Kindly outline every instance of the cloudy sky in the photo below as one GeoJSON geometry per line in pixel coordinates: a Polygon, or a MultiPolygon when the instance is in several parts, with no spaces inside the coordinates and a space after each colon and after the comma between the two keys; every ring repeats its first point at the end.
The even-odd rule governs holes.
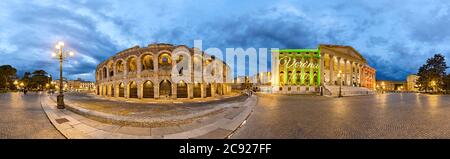
{"type": "Polygon", "coordinates": [[[45,69],[56,77],[59,63],[50,56],[56,42],[60,40],[64,41],[69,48],[77,52],[77,56],[66,63],[64,73],[73,79],[78,77],[88,80],[94,80],[95,66],[115,53],[135,45],[145,46],[150,43],[161,42],[167,43],[193,45],[193,40],[203,40],[203,47],[282,48],[315,48],[320,44],[351,45],[360,52],[377,71],[377,79],[404,80],[407,75],[413,73],[430,57],[436,53],[441,53],[449,59],[450,55],[450,2],[443,0],[407,0],[384,1],[362,0],[354,1],[348,0],[320,2],[315,0],[251,0],[169,0],[165,1],[135,0],[82,0],[72,1],[38,0],[34,1],[16,0],[1,0],[0,5],[0,65],[10,64],[19,69],[19,75],[26,71],[32,71],[36,69],[45,69]]]}

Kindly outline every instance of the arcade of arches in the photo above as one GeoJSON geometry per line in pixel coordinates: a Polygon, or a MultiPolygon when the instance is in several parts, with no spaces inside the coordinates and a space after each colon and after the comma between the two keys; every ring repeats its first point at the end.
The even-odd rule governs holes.
{"type": "MultiPolygon", "coordinates": [[[[215,80],[209,83],[203,82],[197,82],[189,83],[182,80],[177,82],[173,81],[171,77],[172,66],[184,57],[180,56],[176,59],[172,59],[171,51],[177,47],[186,47],[184,46],[176,46],[169,44],[152,44],[147,47],[143,48],[136,47],[125,50],[112,57],[98,65],[96,73],[96,94],[99,95],[112,97],[133,98],[145,99],[146,98],[165,99],[188,98],[203,98],[231,94],[231,86],[223,81],[215,80]]],[[[203,58],[194,58],[192,54],[193,62],[209,63],[205,61],[217,60],[205,54],[203,58]]],[[[224,80],[227,74],[228,66],[224,65],[223,72],[224,80]]],[[[192,48],[188,48],[192,53],[192,48]]]]}

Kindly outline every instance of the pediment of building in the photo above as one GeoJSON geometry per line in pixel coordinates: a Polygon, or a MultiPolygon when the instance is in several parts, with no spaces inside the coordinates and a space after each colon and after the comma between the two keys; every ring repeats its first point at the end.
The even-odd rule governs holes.
{"type": "Polygon", "coordinates": [[[348,59],[349,60],[359,61],[362,62],[367,63],[365,58],[357,51],[352,47],[350,46],[331,45],[320,45],[320,48],[322,51],[323,52],[348,59]]]}

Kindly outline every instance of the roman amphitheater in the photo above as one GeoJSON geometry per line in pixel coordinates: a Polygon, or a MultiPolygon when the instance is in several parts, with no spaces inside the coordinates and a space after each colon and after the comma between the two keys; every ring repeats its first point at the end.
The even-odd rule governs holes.
{"type": "MultiPolygon", "coordinates": [[[[224,82],[228,75],[229,67],[222,61],[199,50],[201,57],[194,53],[195,49],[183,45],[159,44],[151,44],[146,47],[141,48],[137,46],[124,50],[109,58],[98,65],[96,71],[96,94],[101,96],[123,98],[134,98],[143,99],[147,98],[160,99],[195,98],[202,98],[213,97],[230,94],[232,87],[224,82]],[[184,58],[191,58],[189,65],[193,68],[200,66],[205,66],[212,63],[221,63],[223,68],[214,75],[215,71],[211,71],[213,78],[206,79],[203,74],[194,76],[194,71],[189,72],[191,75],[188,80],[183,80],[172,78],[173,74],[173,68],[184,58]],[[185,57],[181,55],[172,55],[177,48],[188,50],[190,57],[185,57]]],[[[179,69],[179,74],[183,74],[183,68],[179,69]]]]}

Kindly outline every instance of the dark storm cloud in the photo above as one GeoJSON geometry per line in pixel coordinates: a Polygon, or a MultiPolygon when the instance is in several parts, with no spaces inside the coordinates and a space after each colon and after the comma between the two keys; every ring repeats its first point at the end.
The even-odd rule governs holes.
{"type": "Polygon", "coordinates": [[[59,1],[14,1],[0,4],[0,21],[1,25],[0,42],[0,64],[12,64],[22,72],[44,69],[53,74],[57,74],[57,61],[49,58],[55,43],[62,39],[70,49],[76,50],[77,56],[66,63],[65,72],[70,78],[80,77],[94,80],[94,71],[97,64],[118,52],[137,44],[144,46],[150,43],[159,42],[192,45],[194,40],[203,40],[203,48],[214,47],[224,49],[228,47],[257,48],[314,48],[321,44],[351,45],[357,49],[377,71],[378,79],[403,80],[409,73],[415,73],[420,65],[435,53],[441,53],[448,58],[449,54],[450,30],[445,28],[450,25],[449,5],[441,1],[426,2],[420,1],[352,1],[352,3],[337,0],[321,2],[307,0],[301,1],[266,1],[250,2],[226,1],[219,3],[172,1],[163,2],[155,1],[59,1]]]}

